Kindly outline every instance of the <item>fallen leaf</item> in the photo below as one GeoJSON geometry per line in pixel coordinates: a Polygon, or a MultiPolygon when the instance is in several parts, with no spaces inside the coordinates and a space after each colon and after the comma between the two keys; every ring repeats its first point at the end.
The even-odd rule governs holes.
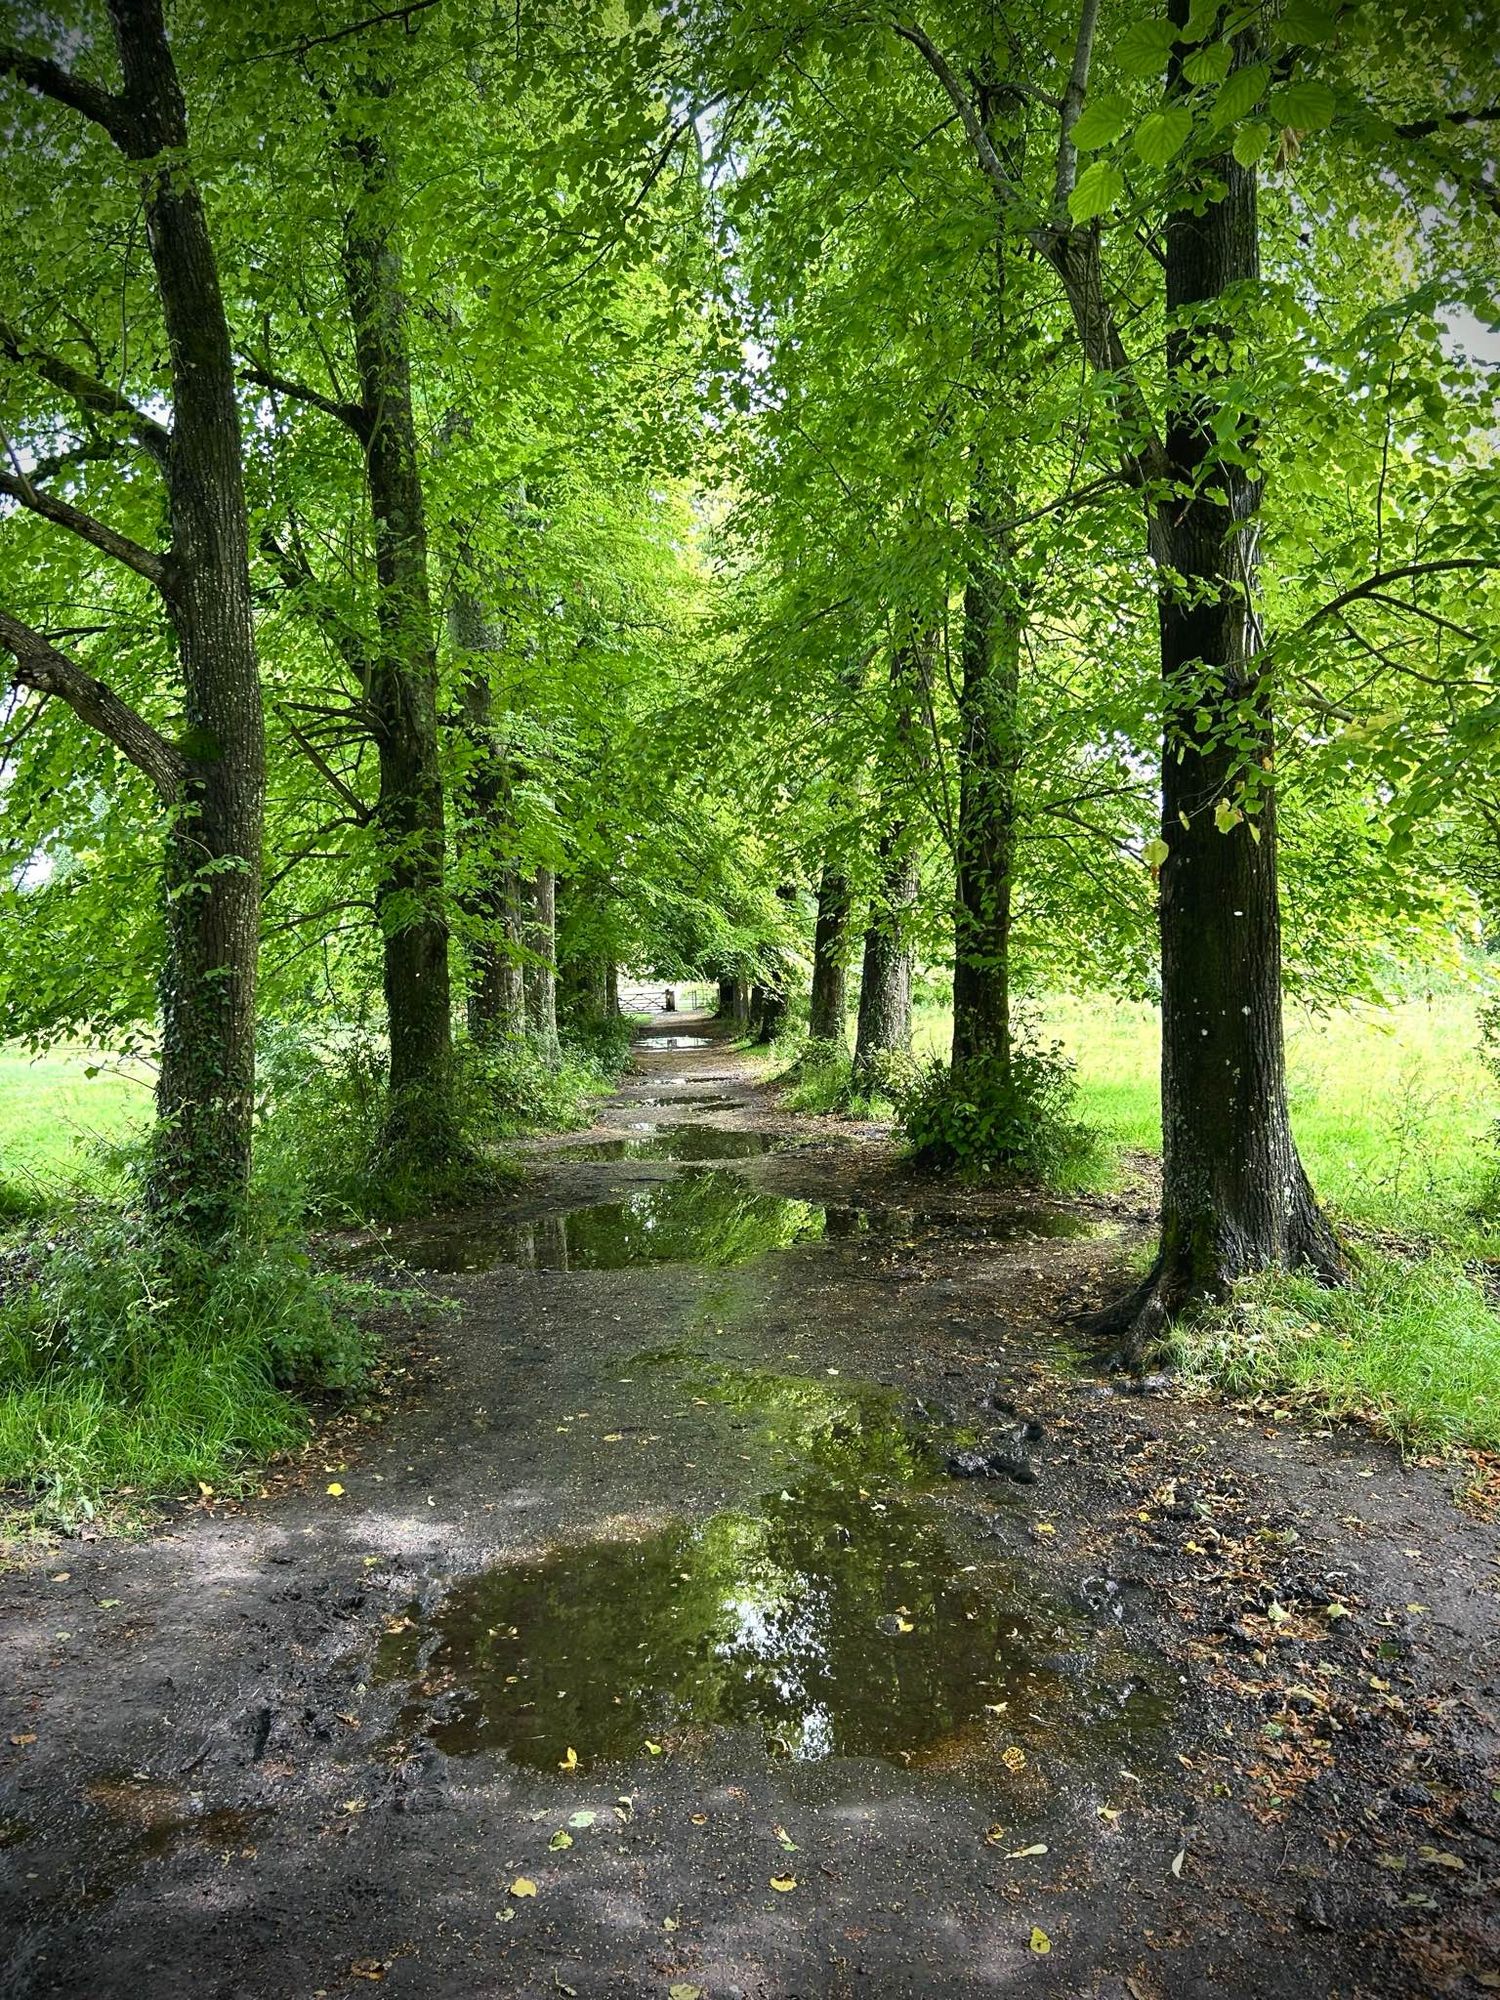
{"type": "Polygon", "coordinates": [[[1175,1855],[1170,1865],[1171,1874],[1176,1878],[1181,1877],[1185,1860],[1185,1849],[1179,1849],[1175,1855]]]}
{"type": "MultiPolygon", "coordinates": [[[[1039,1522],[1033,1525],[1035,1533],[1049,1536],[1055,1534],[1055,1528],[1053,1524],[1045,1522],[1039,1522]]],[[[1043,1948],[1050,1949],[1050,1943],[1043,1948]]]]}
{"type": "Polygon", "coordinates": [[[350,1814],[359,1814],[367,1810],[367,1800],[363,1797],[355,1797],[342,1802],[341,1810],[350,1814]]]}
{"type": "Polygon", "coordinates": [[[985,1838],[986,1842],[994,1846],[1002,1845],[1005,1834],[1005,1828],[997,1823],[992,1825],[986,1830],[985,1838]]]}
{"type": "Polygon", "coordinates": [[[502,1922],[512,1922],[516,1916],[513,1908],[508,1907],[495,1913],[496,1920],[502,1922]]]}
{"type": "Polygon", "coordinates": [[[1047,1854],[1049,1850],[1047,1845],[1043,1843],[1035,1843],[1018,1849],[1008,1851],[1006,1857],[1012,1859],[1033,1857],[1047,1854]]]}
{"type": "Polygon", "coordinates": [[[568,1825],[576,1829],[583,1829],[593,1826],[596,1821],[596,1815],[593,1811],[584,1809],[570,1815],[568,1825]]]}
{"type": "Polygon", "coordinates": [[[1017,1771],[1023,1768],[1027,1761],[1025,1751],[1018,1746],[1010,1745],[1001,1754],[1001,1761],[1010,1771],[1017,1771]]]}
{"type": "Polygon", "coordinates": [[[566,1831],[559,1829],[552,1836],[549,1842],[549,1848],[553,1851],[560,1851],[574,1845],[572,1835],[566,1831]]]}
{"type": "MultiPolygon", "coordinates": [[[[325,1492],[331,1497],[342,1497],[345,1490],[340,1482],[335,1481],[328,1484],[325,1492]]],[[[383,1971],[380,1977],[384,1976],[383,1971]]]]}
{"type": "Polygon", "coordinates": [[[8,1740],[14,1747],[25,1747],[37,1742],[37,1735],[33,1732],[10,1734],[8,1740]]]}
{"type": "Polygon", "coordinates": [[[652,1756],[658,1756],[662,1754],[662,1744],[647,1740],[644,1746],[652,1756]]]}
{"type": "Polygon", "coordinates": [[[1051,1940],[1047,1933],[1035,1925],[1030,1933],[1029,1948],[1035,1955],[1045,1955],[1051,1951],[1051,1940]]]}
{"type": "Polygon", "coordinates": [[[674,1932],[680,1928],[679,1921],[671,1917],[667,1917],[662,1920],[662,1927],[664,1931],[674,1932]]]}
{"type": "Polygon", "coordinates": [[[773,1832],[784,1850],[791,1852],[799,1851],[797,1844],[789,1836],[783,1826],[776,1824],[773,1828],[773,1832]]]}
{"type": "Polygon", "coordinates": [[[374,1983],[384,1981],[387,1968],[384,1962],[371,1958],[362,1958],[352,1962],[350,1969],[350,1976],[374,1983]]]}
{"type": "Polygon", "coordinates": [[[668,1988],[669,2000],[702,2000],[703,1990],[700,1986],[686,1982],[676,1982],[668,1988]]]}
{"type": "Polygon", "coordinates": [[[572,1773],[578,1769],[578,1757],[575,1749],[570,1746],[567,1750],[564,1759],[559,1762],[559,1769],[572,1773]]]}
{"type": "Polygon", "coordinates": [[[106,1598],[99,1601],[99,1608],[103,1609],[118,1608],[122,1601],[115,1598],[106,1598]]]}
{"type": "Polygon", "coordinates": [[[510,1886],[509,1894],[518,1898],[534,1898],[537,1894],[537,1886],[534,1881],[523,1876],[516,1878],[510,1886]]]}
{"type": "Polygon", "coordinates": [[[1121,1816],[1121,1809],[1117,1809],[1106,1806],[1102,1806],[1097,1809],[1098,1816],[1113,1825],[1121,1816]]]}
{"type": "Polygon", "coordinates": [[[780,1893],[786,1893],[795,1889],[797,1885],[797,1879],[794,1874],[770,1877],[770,1885],[772,1889],[780,1893]]]}
{"type": "Polygon", "coordinates": [[[65,1570],[53,1574],[50,1579],[56,1583],[62,1583],[70,1580],[71,1572],[65,1570]]]}
{"type": "Polygon", "coordinates": [[[1432,1864],[1459,1871],[1464,1870],[1466,1865],[1463,1859],[1455,1853],[1439,1850],[1432,1846],[1419,1846],[1418,1852],[1421,1859],[1432,1864]]]}
{"type": "Polygon", "coordinates": [[[1008,1702],[984,1703],[984,1712],[998,1716],[1004,1714],[1009,1706],[1008,1702]]]}

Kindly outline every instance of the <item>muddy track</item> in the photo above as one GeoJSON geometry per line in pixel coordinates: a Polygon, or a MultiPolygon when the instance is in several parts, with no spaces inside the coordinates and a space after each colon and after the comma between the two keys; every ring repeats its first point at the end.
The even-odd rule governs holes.
{"type": "Polygon", "coordinates": [[[1150,1219],[1137,1202],[1050,1206],[918,1181],[875,1129],[788,1118],[707,1020],[661,1016],[594,1132],[537,1143],[513,1200],[403,1233],[398,1249],[460,1305],[420,1339],[435,1361],[389,1423],[263,1502],[182,1506],[146,1540],[73,1542],[0,1578],[0,1994],[32,1997],[414,1995],[945,1995],[1010,1991],[1105,1996],[1478,1994],[1495,1986],[1498,1532],[1454,1507],[1449,1473],[1405,1467],[1382,1445],[1101,1380],[1067,1337],[1067,1312],[1106,1293],[1150,1219]]]}

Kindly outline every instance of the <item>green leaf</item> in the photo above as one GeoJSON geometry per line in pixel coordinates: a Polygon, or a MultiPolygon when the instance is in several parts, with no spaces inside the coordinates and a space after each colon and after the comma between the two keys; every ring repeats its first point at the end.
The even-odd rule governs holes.
{"type": "Polygon", "coordinates": [[[1143,76],[1156,74],[1163,70],[1176,42],[1177,31],[1169,21],[1148,21],[1134,23],[1122,36],[1116,50],[1116,60],[1125,74],[1143,76]]]}
{"type": "Polygon", "coordinates": [[[1129,109],[1124,98],[1109,94],[1093,100],[1086,105],[1073,129],[1073,142],[1079,151],[1090,151],[1113,144],[1124,130],[1129,118],[1129,109]]]}
{"type": "Polygon", "coordinates": [[[1244,168],[1252,168],[1267,150],[1275,135],[1273,128],[1263,123],[1253,122],[1243,126],[1235,136],[1232,148],[1234,158],[1244,168]]]}
{"type": "Polygon", "coordinates": [[[1124,175],[1118,168],[1106,161],[1096,161],[1090,165],[1080,177],[1069,199],[1069,212],[1074,222],[1083,223],[1101,215],[1114,205],[1124,192],[1124,175]]]}
{"type": "Polygon", "coordinates": [[[1274,94],[1267,105],[1267,114],[1284,127],[1300,131],[1313,131],[1326,128],[1332,122],[1337,106],[1333,91],[1325,84],[1314,79],[1292,83],[1274,94]]]}
{"type": "Polygon", "coordinates": [[[1287,0],[1275,28],[1277,39],[1284,44],[1306,46],[1321,46],[1332,38],[1336,24],[1333,14],[1314,0],[1287,0]]]}
{"type": "Polygon", "coordinates": [[[1184,77],[1194,85],[1204,85],[1221,81],[1227,76],[1233,59],[1233,51],[1227,42],[1219,42],[1197,50],[1186,58],[1182,66],[1184,77]]]}
{"type": "Polygon", "coordinates": [[[1141,122],[1134,135],[1133,148],[1138,157],[1149,166],[1163,166],[1181,150],[1191,133],[1193,120],[1191,112],[1185,106],[1174,106],[1148,114],[1141,122]]]}
{"type": "Polygon", "coordinates": [[[1270,80],[1270,67],[1264,63],[1257,63],[1238,69],[1227,77],[1215,100],[1212,122],[1216,128],[1236,122],[1252,110],[1263,94],[1270,80]]]}

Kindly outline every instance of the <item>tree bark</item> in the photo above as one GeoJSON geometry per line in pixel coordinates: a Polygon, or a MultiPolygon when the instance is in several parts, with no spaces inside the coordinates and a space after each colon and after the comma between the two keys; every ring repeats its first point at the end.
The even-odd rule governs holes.
{"type": "MultiPolygon", "coordinates": [[[[463,722],[474,760],[459,797],[457,835],[466,850],[464,886],[459,904],[467,921],[469,970],[467,1014],[470,1035],[477,1043],[519,1036],[526,1026],[522,892],[514,857],[517,845],[511,774],[507,758],[496,739],[491,684],[481,665],[464,671],[460,693],[463,722]]],[[[448,626],[455,649],[465,656],[480,656],[494,648],[494,635],[482,604],[472,590],[461,584],[452,597],[448,626]]]]}
{"type": "Polygon", "coordinates": [[[445,910],[445,814],[437,719],[437,654],[429,584],[427,528],[415,426],[393,172],[383,147],[366,133],[339,141],[355,187],[344,221],[343,272],[364,416],[364,444],[374,532],[379,642],[372,660],[368,696],[374,719],[380,773],[377,819],[383,840],[376,906],[383,935],[383,980],[390,1039],[390,1099],[382,1148],[388,1157],[420,1164],[446,1164],[459,1146],[452,1094],[451,992],[445,910]]]}
{"type": "MultiPolygon", "coordinates": [[[[904,813],[893,812],[877,846],[879,885],[866,929],[850,1089],[864,1090],[880,1080],[883,1058],[907,1052],[911,1039],[911,955],[907,932],[920,887],[916,857],[904,813]]],[[[897,647],[891,659],[891,684],[894,706],[894,736],[897,753],[908,754],[913,740],[912,688],[918,673],[910,647],[897,647]]]]}
{"type": "MultiPolygon", "coordinates": [[[[1285,1078],[1272,712],[1257,666],[1261,632],[1255,606],[1261,488],[1240,461],[1253,440],[1243,419],[1227,450],[1221,436],[1233,326],[1202,314],[1233,287],[1259,278],[1256,175],[1226,154],[1205,163],[1205,181],[1223,184],[1223,196],[1175,208],[1167,220],[1165,249],[1170,401],[1166,446],[1177,497],[1157,518],[1171,561],[1160,585],[1159,616],[1165,716],[1161,840],[1163,1203],[1160,1252],[1148,1280],[1104,1321],[1137,1357],[1184,1305],[1223,1296],[1235,1280],[1262,1269],[1308,1266],[1328,1281],[1345,1275],[1340,1248],[1313,1195],[1291,1135],[1285,1078]]],[[[1185,21],[1185,0],[1174,0],[1174,19],[1185,21]]]]}
{"type": "Polygon", "coordinates": [[[540,866],[527,886],[524,940],[529,957],[525,972],[525,1005],[529,1030],[549,1059],[555,1059],[559,1049],[557,1010],[555,875],[551,868],[540,866]]]}
{"type": "Polygon", "coordinates": [[[970,512],[971,544],[965,591],[960,704],[959,807],[956,833],[952,1067],[983,1056],[1008,1060],[1010,1049],[1010,970],[1017,775],[1021,757],[1019,713],[1021,622],[1019,602],[1003,568],[1015,551],[1001,521],[1012,508],[993,489],[983,463],[976,466],[970,512]]]}
{"type": "Polygon", "coordinates": [[[842,871],[825,862],[821,873],[815,929],[809,1019],[809,1041],[847,1049],[847,968],[851,903],[850,884],[842,871]]]}
{"type": "Polygon", "coordinates": [[[153,1207],[203,1235],[218,1233],[232,1220],[249,1178],[254,1097],[255,1011],[265,773],[264,721],[252,614],[241,436],[231,344],[206,212],[189,168],[186,109],[158,0],[110,0],[110,15],[122,72],[124,117],[116,136],[123,153],[140,164],[148,243],[165,321],[174,416],[166,469],[173,546],[165,603],[176,639],[182,695],[185,778],[168,836],[165,878],[166,959],[161,985],[161,1051],[149,1192],[153,1207]]]}

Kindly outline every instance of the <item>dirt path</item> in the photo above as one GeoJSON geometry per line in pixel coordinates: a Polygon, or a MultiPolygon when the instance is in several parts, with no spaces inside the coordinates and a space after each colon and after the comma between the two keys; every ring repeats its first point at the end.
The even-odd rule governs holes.
{"type": "Polygon", "coordinates": [[[311,1465],[307,1487],[244,1508],[186,1507],[150,1541],[78,1543],[0,1579],[0,1994],[84,1997],[418,1995],[878,1996],[1010,1992],[1106,1996],[1475,1994],[1500,1985],[1495,1928],[1498,1532],[1453,1507],[1449,1480],[1364,1441],[1101,1383],[1067,1350],[1058,1313],[1106,1286],[1146,1218],[1103,1201],[1055,1211],[914,1182],[877,1134],[786,1119],[704,1019],[660,1017],[595,1133],[537,1145],[526,1190],[503,1208],[410,1232],[409,1260],[440,1267],[462,1311],[423,1338],[437,1366],[384,1430],[311,1465]]]}

